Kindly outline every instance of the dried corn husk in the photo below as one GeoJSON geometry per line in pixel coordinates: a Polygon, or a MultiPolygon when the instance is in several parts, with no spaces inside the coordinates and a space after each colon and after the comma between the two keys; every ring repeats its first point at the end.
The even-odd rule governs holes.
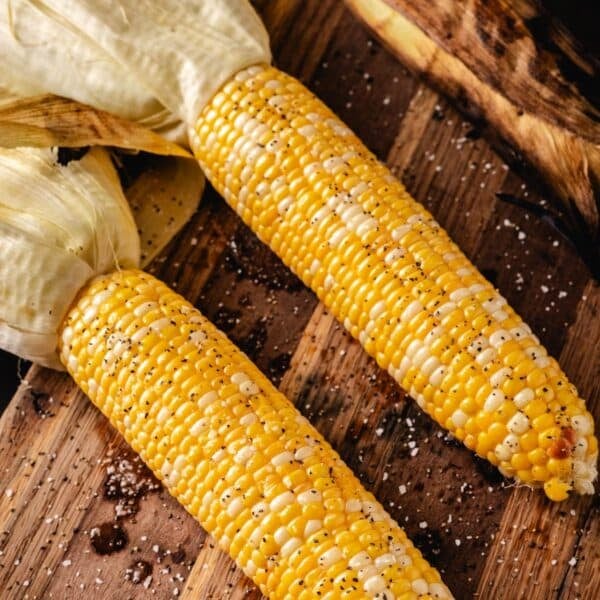
{"type": "Polygon", "coordinates": [[[146,266],[157,256],[189,220],[196,210],[204,187],[205,180],[202,172],[195,161],[177,158],[160,158],[144,171],[125,192],[140,234],[141,266],[146,266]]]}
{"type": "Polygon", "coordinates": [[[239,70],[252,64],[270,61],[268,36],[260,20],[246,0],[162,0],[158,2],[146,0],[0,0],[0,54],[4,62],[0,74],[0,86],[22,96],[50,93],[74,99],[134,121],[161,133],[172,140],[184,140],[186,131],[183,123],[192,123],[204,105],[227,79],[239,70]]]}
{"type": "Polygon", "coordinates": [[[55,151],[48,149],[0,149],[0,290],[0,347],[26,358],[54,368],[61,368],[56,353],[56,332],[68,308],[83,285],[94,276],[114,269],[116,265],[125,267],[138,266],[140,256],[140,244],[136,226],[107,151],[94,147],[82,159],[63,166],[57,164],[55,151]]]}
{"type": "Polygon", "coordinates": [[[0,90],[0,146],[7,148],[28,147],[40,147],[45,148],[53,146],[74,147],[101,145],[133,150],[143,150],[154,154],[190,157],[191,156],[183,147],[166,139],[145,127],[109,113],[59,96],[48,95],[20,98],[0,90]]]}

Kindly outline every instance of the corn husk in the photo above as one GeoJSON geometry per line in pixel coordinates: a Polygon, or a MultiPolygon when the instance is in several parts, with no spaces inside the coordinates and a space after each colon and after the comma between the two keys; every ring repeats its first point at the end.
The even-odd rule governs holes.
{"type": "Polygon", "coordinates": [[[119,267],[139,266],[140,245],[137,229],[114,167],[107,152],[100,148],[93,148],[82,159],[63,166],[57,164],[55,151],[48,149],[0,149],[0,347],[28,359],[50,367],[61,368],[56,353],[56,333],[65,314],[81,287],[91,278],[119,267]]]}
{"type": "Polygon", "coordinates": [[[198,206],[204,187],[205,180],[202,172],[195,161],[177,158],[162,158],[153,162],[133,183],[125,192],[140,234],[141,266],[145,267],[157,256],[191,218],[198,206]]]}
{"type": "Polygon", "coordinates": [[[109,146],[131,150],[143,150],[153,154],[191,157],[190,153],[179,145],[138,124],[78,102],[57,96],[47,95],[21,98],[0,90],[0,146],[7,148],[28,147],[38,147],[45,148],[53,146],[68,147],[79,147],[96,145],[109,146]]]}
{"type": "Polygon", "coordinates": [[[252,64],[270,62],[268,36],[260,20],[246,0],[81,0],[74,2],[63,0],[0,0],[0,55],[4,61],[0,73],[0,86],[20,96],[50,93],[70,98],[134,121],[161,133],[172,140],[183,140],[186,134],[186,124],[192,124],[203,107],[225,81],[238,71],[252,64]]]}

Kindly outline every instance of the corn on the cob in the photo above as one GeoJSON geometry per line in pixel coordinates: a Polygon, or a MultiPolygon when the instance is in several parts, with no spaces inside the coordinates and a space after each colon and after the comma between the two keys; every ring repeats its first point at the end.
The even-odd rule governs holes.
{"type": "Polygon", "coordinates": [[[570,489],[591,494],[596,473],[597,445],[592,417],[555,360],[548,356],[538,339],[476,269],[429,214],[331,111],[294,79],[272,67],[257,65],[241,71],[231,79],[203,110],[190,135],[194,151],[209,179],[242,218],[316,294],[372,356],[414,397],[420,407],[482,457],[499,466],[502,473],[530,485],[543,485],[548,498],[564,500],[570,489]]]}
{"type": "Polygon", "coordinates": [[[74,379],[182,504],[270,597],[294,600],[349,598],[409,599],[451,598],[437,571],[426,562],[401,529],[352,474],[331,447],[282,394],[277,391],[244,354],[184,299],[148,274],[136,269],[99,277],[83,289],[66,318],[60,333],[60,357],[74,379]]]}

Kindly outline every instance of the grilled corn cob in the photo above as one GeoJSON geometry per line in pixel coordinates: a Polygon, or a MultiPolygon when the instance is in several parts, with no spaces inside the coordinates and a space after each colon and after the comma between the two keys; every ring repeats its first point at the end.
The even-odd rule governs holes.
{"type": "Polygon", "coordinates": [[[597,444],[592,417],[561,369],[502,296],[483,277],[429,214],[331,111],[297,81],[271,66],[257,65],[240,71],[207,103],[190,134],[193,150],[209,179],[242,218],[318,296],[366,350],[440,424],[477,453],[499,467],[503,474],[530,485],[542,485],[549,499],[564,500],[573,487],[578,493],[592,493],[596,474],[597,444]]]}
{"type": "Polygon", "coordinates": [[[59,345],[60,357],[74,379],[187,510],[207,529],[269,597],[295,600],[348,598],[411,599],[451,598],[437,571],[428,564],[395,522],[357,480],[319,433],[231,342],[186,301],[152,276],[135,269],[101,276],[84,288],[63,322],[59,345]]]}

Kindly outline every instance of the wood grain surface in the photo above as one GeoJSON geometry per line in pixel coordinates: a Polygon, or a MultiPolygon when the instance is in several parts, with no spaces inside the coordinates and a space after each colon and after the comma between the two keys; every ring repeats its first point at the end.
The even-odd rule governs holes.
{"type": "MultiPolygon", "coordinates": [[[[547,501],[541,492],[515,487],[436,426],[361,349],[315,298],[250,232],[210,188],[193,220],[153,265],[152,271],[192,301],[238,343],[321,431],[438,569],[458,599],[594,600],[600,585],[598,497],[572,498],[559,506],[547,501]]],[[[270,30],[277,65],[297,76],[334,109],[405,182],[411,192],[431,210],[471,258],[527,320],[587,399],[598,421],[600,413],[600,289],[573,248],[548,221],[520,207],[519,199],[543,207],[545,199],[524,184],[442,98],[408,74],[336,0],[263,0],[256,3],[270,30]]],[[[257,599],[262,596],[202,530],[141,467],[124,442],[65,375],[33,366],[0,420],[0,596],[3,600],[111,598],[257,599]]]]}

